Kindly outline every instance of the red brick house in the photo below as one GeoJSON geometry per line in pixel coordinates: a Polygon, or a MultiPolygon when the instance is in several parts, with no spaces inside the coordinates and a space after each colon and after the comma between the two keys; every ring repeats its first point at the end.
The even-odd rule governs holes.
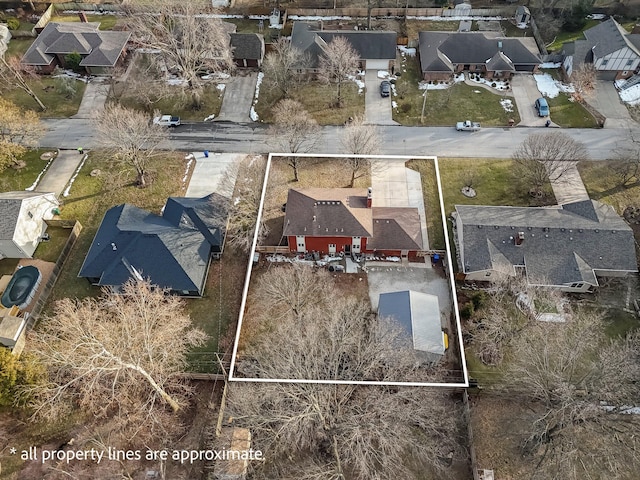
{"type": "Polygon", "coordinates": [[[299,253],[316,252],[323,254],[346,254],[371,253],[407,257],[414,257],[423,247],[420,216],[417,208],[383,207],[372,207],[372,189],[342,188],[306,188],[289,190],[285,213],[283,234],[287,239],[290,251],[299,253]]]}

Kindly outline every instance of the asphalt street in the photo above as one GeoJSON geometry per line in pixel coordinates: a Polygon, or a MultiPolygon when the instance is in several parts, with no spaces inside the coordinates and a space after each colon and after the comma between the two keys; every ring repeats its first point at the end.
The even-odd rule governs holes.
{"type": "MultiPolygon", "coordinates": [[[[548,129],[519,127],[509,128],[485,128],[478,132],[458,132],[452,127],[411,127],[380,125],[379,129],[383,140],[380,154],[401,155],[435,155],[443,157],[490,158],[508,158],[528,135],[535,132],[544,132],[548,129]]],[[[263,153],[271,151],[267,144],[267,127],[259,123],[241,124],[221,121],[190,123],[171,129],[169,144],[165,147],[185,151],[205,151],[227,153],[263,153]]],[[[81,119],[44,120],[49,132],[40,141],[42,147],[68,149],[100,147],[98,139],[94,136],[91,122],[81,119]]],[[[630,145],[630,130],[625,128],[613,129],[562,129],[563,132],[584,143],[592,159],[600,160],[612,158],[614,149],[630,145]]],[[[315,152],[332,153],[342,153],[339,140],[340,131],[343,127],[330,126],[322,128],[322,137],[315,152]]]]}

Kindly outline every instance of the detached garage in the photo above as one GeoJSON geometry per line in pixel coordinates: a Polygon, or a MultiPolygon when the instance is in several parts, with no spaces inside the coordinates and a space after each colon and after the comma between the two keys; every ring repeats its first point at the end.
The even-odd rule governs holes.
{"type": "Polygon", "coordinates": [[[436,362],[444,355],[448,341],[441,325],[441,313],[437,296],[410,290],[379,294],[378,317],[394,319],[407,333],[411,337],[414,349],[425,353],[429,361],[436,362]]]}

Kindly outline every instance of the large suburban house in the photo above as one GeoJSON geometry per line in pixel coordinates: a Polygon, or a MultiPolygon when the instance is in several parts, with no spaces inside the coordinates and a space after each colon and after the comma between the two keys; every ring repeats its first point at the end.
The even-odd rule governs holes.
{"type": "Polygon", "coordinates": [[[487,32],[438,32],[427,31],[419,33],[419,54],[422,76],[425,81],[447,81],[455,74],[466,71],[482,73],[488,78],[509,78],[519,72],[535,73],[542,62],[538,54],[526,46],[523,39],[513,38],[493,37],[487,32]]]}
{"type": "Polygon", "coordinates": [[[52,219],[55,214],[54,210],[58,207],[59,203],[54,193],[46,193],[22,191],[0,193],[0,259],[7,258],[31,258],[47,229],[46,220],[52,219]]]}
{"type": "Polygon", "coordinates": [[[441,314],[438,296],[411,290],[402,291],[383,293],[379,295],[378,310],[378,318],[383,319],[390,319],[396,322],[408,336],[411,347],[415,350],[429,362],[438,362],[444,354],[447,346],[448,340],[442,328],[441,314]]]}
{"type": "Polygon", "coordinates": [[[375,193],[370,189],[348,188],[305,188],[303,189],[289,189],[286,205],[283,234],[287,238],[290,252],[318,252],[324,254],[346,254],[374,253],[411,258],[424,249],[420,215],[417,208],[409,207],[374,207],[372,197],[375,193]]]}
{"type": "Polygon", "coordinates": [[[598,76],[605,80],[612,80],[625,79],[633,75],[640,65],[640,34],[630,34],[611,17],[609,19],[583,32],[585,38],[563,44],[563,52],[564,58],[562,64],[565,73],[568,77],[583,64],[593,64],[598,76]]]}
{"type": "Polygon", "coordinates": [[[82,58],[79,64],[80,67],[84,67],[88,73],[94,75],[107,74],[111,68],[115,66],[122,56],[131,33],[121,31],[99,31],[100,22],[66,22],[62,23],[50,22],[40,33],[23,57],[22,63],[33,67],[40,73],[51,73],[57,65],[63,68],[67,65],[66,57],[71,54],[79,54],[82,58]]]}
{"type": "Polygon", "coordinates": [[[465,274],[465,279],[475,281],[492,281],[502,275],[525,274],[529,285],[534,286],[555,287],[568,292],[582,292],[591,291],[599,285],[598,277],[619,277],[638,271],[633,231],[612,207],[593,200],[584,200],[552,207],[471,206],[455,205],[455,235],[460,270],[465,274]]]}
{"type": "Polygon", "coordinates": [[[308,56],[309,64],[309,70],[317,72],[319,67],[319,59],[326,45],[336,37],[345,37],[358,54],[361,69],[389,70],[393,65],[396,57],[397,39],[397,32],[386,31],[324,30],[322,22],[315,24],[304,22],[294,22],[291,37],[291,45],[295,47],[308,56]]]}
{"type": "Polygon", "coordinates": [[[168,289],[171,293],[183,296],[199,296],[203,294],[211,258],[219,256],[223,251],[228,215],[229,199],[217,194],[212,194],[202,198],[172,197],[168,199],[161,216],[128,204],[124,204],[113,207],[107,211],[90,247],[78,276],[88,279],[92,284],[111,287],[117,291],[129,278],[149,279],[152,284],[168,289]]]}

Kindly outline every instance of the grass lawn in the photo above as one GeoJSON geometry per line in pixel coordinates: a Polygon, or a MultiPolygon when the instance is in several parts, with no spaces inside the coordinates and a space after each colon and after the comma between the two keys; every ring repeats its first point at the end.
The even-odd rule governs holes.
{"type": "Polygon", "coordinates": [[[407,35],[410,40],[418,40],[418,33],[422,31],[457,31],[460,23],[459,20],[444,21],[422,20],[418,20],[412,19],[405,22],[406,23],[407,35]]]}
{"type": "Polygon", "coordinates": [[[504,20],[500,22],[502,28],[504,32],[506,37],[531,37],[533,36],[531,27],[529,26],[525,29],[519,28],[510,21],[504,20]]]}
{"type": "Polygon", "coordinates": [[[438,193],[435,166],[434,161],[424,160],[412,160],[407,163],[407,167],[420,172],[424,199],[427,227],[429,246],[430,249],[445,250],[444,227],[442,221],[440,207],[440,201],[438,193]]]}
{"type": "MultiPolygon", "coordinates": [[[[510,119],[514,119],[517,124],[520,120],[515,103],[511,97],[495,94],[479,86],[470,86],[460,82],[445,90],[428,90],[427,95],[423,125],[436,126],[454,126],[456,122],[467,119],[480,122],[485,126],[507,126],[510,119]],[[508,98],[512,100],[514,112],[506,112],[499,101],[504,98],[508,98]]],[[[394,110],[393,119],[404,125],[421,125],[421,118],[424,90],[418,89],[418,83],[421,79],[418,58],[405,56],[403,59],[402,76],[396,80],[396,89],[397,95],[392,98],[398,104],[398,108],[394,110]]]]}
{"type": "Polygon", "coordinates": [[[593,27],[597,25],[602,22],[599,20],[593,20],[589,19],[586,23],[582,30],[573,32],[560,31],[556,37],[553,43],[547,46],[549,52],[560,50],[562,48],[562,44],[568,42],[583,38],[583,31],[593,27]]]}
{"type": "Polygon", "coordinates": [[[640,326],[640,321],[636,315],[620,309],[607,309],[605,317],[605,332],[608,337],[612,339],[623,337],[628,333],[639,328],[640,326]]]}
{"type": "Polygon", "coordinates": [[[45,261],[54,263],[58,260],[63,248],[71,233],[72,229],[68,228],[54,227],[48,227],[46,232],[50,237],[50,241],[41,241],[34,253],[34,258],[40,259],[45,261]]]}
{"type": "Polygon", "coordinates": [[[86,87],[85,83],[81,81],[76,81],[76,85],[77,89],[75,95],[69,99],[63,94],[59,92],[58,83],[57,79],[49,77],[43,77],[34,80],[30,80],[31,87],[47,108],[47,111],[42,112],[35,100],[28,95],[23,90],[15,88],[3,90],[3,97],[17,105],[22,109],[34,111],[44,118],[60,118],[69,117],[77,113],[80,104],[86,87]]]}
{"type": "Polygon", "coordinates": [[[9,43],[7,50],[4,55],[7,57],[18,56],[22,57],[26,52],[33,42],[35,38],[12,38],[9,43]]]}
{"type": "Polygon", "coordinates": [[[10,167],[2,171],[0,175],[0,189],[3,191],[21,191],[32,185],[42,170],[46,167],[48,160],[41,160],[40,155],[48,150],[44,149],[35,149],[28,152],[20,158],[27,164],[24,168],[17,170],[10,167]]]}
{"type": "MultiPolygon", "coordinates": [[[[358,94],[358,87],[352,81],[347,81],[342,84],[342,94],[343,104],[342,108],[334,108],[332,104],[336,97],[337,89],[336,85],[325,85],[315,82],[304,84],[290,94],[290,98],[301,103],[320,125],[343,125],[349,117],[364,116],[365,106],[365,93],[358,94]]],[[[256,110],[262,122],[269,123],[273,121],[271,110],[280,99],[276,91],[265,87],[263,82],[256,110]]]]}
{"type": "Polygon", "coordinates": [[[588,193],[591,198],[613,206],[620,215],[626,207],[631,205],[636,206],[640,205],[640,185],[635,185],[628,188],[620,187],[615,175],[607,162],[594,161],[588,162],[583,161],[578,164],[579,171],[588,193]]]}
{"type": "MultiPolygon", "coordinates": [[[[87,18],[89,22],[100,22],[99,30],[112,30],[116,24],[119,19],[119,17],[115,15],[99,15],[87,14],[87,18]]],[[[51,19],[52,22],[80,22],[80,18],[76,13],[71,15],[53,15],[51,19]]]]}
{"type": "Polygon", "coordinates": [[[578,102],[570,101],[570,96],[564,93],[560,93],[556,98],[546,98],[550,108],[551,117],[554,122],[562,127],[581,128],[594,128],[598,127],[597,120],[578,102]]]}

